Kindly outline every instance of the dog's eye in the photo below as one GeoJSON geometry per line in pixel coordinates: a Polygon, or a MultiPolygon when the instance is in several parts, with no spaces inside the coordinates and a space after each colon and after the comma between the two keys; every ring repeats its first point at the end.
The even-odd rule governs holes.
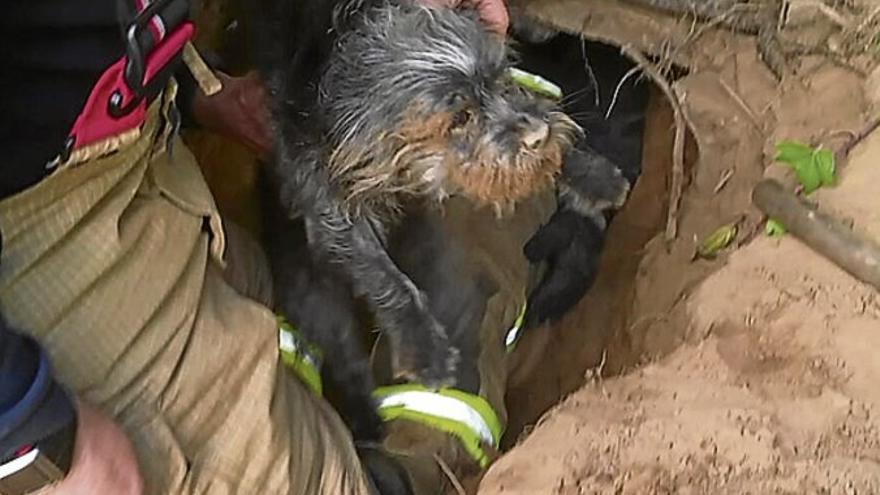
{"type": "Polygon", "coordinates": [[[452,118],[451,124],[451,128],[455,129],[460,128],[464,126],[469,123],[472,117],[471,111],[467,109],[462,109],[454,114],[452,118]]]}

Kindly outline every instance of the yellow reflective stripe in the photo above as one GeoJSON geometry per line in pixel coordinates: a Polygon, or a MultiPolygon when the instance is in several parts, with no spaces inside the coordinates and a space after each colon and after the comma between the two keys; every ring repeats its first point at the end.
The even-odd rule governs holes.
{"type": "Polygon", "coordinates": [[[563,96],[563,90],[557,85],[543,77],[517,68],[511,67],[508,71],[509,76],[519,85],[531,91],[555,100],[560,100],[563,96]]]}
{"type": "Polygon", "coordinates": [[[487,445],[497,449],[503,431],[500,421],[491,406],[484,398],[455,389],[442,389],[434,392],[419,384],[405,384],[378,388],[373,394],[379,404],[378,409],[380,416],[386,421],[404,419],[420,423],[456,436],[461,442],[466,452],[484,469],[490,460],[483,447],[487,445]]]}
{"type": "Polygon", "coordinates": [[[282,362],[289,369],[307,386],[317,395],[323,395],[323,386],[319,370],[322,364],[322,356],[319,349],[307,343],[304,337],[282,317],[278,315],[277,319],[279,327],[279,351],[282,362]]]}

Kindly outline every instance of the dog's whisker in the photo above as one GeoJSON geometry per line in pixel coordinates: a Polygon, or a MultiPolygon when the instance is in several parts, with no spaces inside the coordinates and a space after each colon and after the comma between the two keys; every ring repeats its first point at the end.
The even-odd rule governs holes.
{"type": "MultiPolygon", "coordinates": [[[[409,200],[437,203],[457,193],[479,205],[491,206],[500,215],[510,212],[516,203],[551,186],[562,171],[562,158],[584,131],[561,108],[587,93],[587,87],[570,93],[558,104],[511,85],[506,75],[511,64],[510,51],[503,41],[487,33],[473,12],[422,7],[398,1],[327,0],[331,5],[333,31],[321,31],[317,45],[326,52],[315,78],[279,83],[280,119],[296,120],[295,125],[281,125],[277,174],[283,183],[286,206],[306,212],[310,245],[340,271],[354,291],[366,299],[401,359],[395,372],[436,386],[451,385],[455,351],[448,344],[444,329],[431,314],[418,288],[392,261],[385,248],[386,237],[409,200]],[[422,343],[424,352],[411,352],[422,343]]],[[[294,62],[280,61],[281,78],[299,74],[294,62]]],[[[326,10],[320,0],[310,0],[326,10]]]]}

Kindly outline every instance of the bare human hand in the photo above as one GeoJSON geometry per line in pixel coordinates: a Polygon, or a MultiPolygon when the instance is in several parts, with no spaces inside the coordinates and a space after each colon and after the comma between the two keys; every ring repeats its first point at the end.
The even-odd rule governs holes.
{"type": "Polygon", "coordinates": [[[234,77],[221,73],[216,73],[223,85],[223,90],[209,97],[197,90],[193,105],[193,115],[196,121],[206,129],[235,140],[256,152],[263,159],[270,153],[273,139],[271,130],[267,91],[262,81],[255,71],[240,77],[234,77]]]}
{"type": "Polygon", "coordinates": [[[502,36],[506,36],[509,24],[509,16],[505,0],[420,0],[422,4],[438,7],[442,7],[455,8],[463,6],[471,7],[476,9],[484,23],[494,32],[502,36]]]}
{"type": "Polygon", "coordinates": [[[34,495],[90,495],[103,494],[126,495],[143,495],[144,485],[135,454],[131,444],[121,429],[108,417],[96,408],[78,400],[77,405],[78,421],[73,455],[69,472],[63,480],[55,485],[39,491],[34,495]]]}

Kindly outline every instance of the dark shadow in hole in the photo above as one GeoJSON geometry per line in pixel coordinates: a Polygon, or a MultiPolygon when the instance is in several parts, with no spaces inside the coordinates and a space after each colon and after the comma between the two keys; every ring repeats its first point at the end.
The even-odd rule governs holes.
{"type": "MultiPolygon", "coordinates": [[[[507,398],[509,419],[503,447],[507,448],[550,407],[585,383],[585,372],[603,362],[603,353],[611,346],[614,350],[615,364],[604,368],[606,372],[635,364],[639,357],[629,350],[626,332],[636,279],[646,243],[662,231],[665,224],[674,124],[671,108],[663,93],[639,70],[620,82],[635,66],[617,47],[561,33],[546,44],[518,46],[522,68],[546,77],[562,87],[566,98],[566,109],[587,131],[586,143],[618,164],[634,187],[627,205],[612,219],[602,252],[594,255],[600,259],[598,276],[590,291],[561,321],[525,334],[512,360],[507,398]]],[[[693,136],[687,132],[686,164],[695,163],[697,151],[693,136]]],[[[685,75],[686,71],[676,67],[671,71],[674,78],[685,75]]]]}

